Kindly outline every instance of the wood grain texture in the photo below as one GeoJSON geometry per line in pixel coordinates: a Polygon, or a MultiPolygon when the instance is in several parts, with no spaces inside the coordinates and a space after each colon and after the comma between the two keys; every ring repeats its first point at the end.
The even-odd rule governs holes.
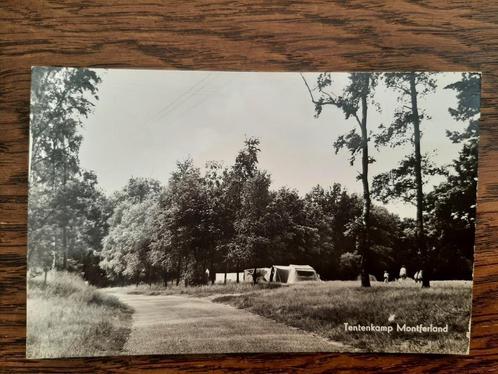
{"type": "Polygon", "coordinates": [[[246,0],[168,1],[151,0],[140,2],[133,0],[86,2],[66,1],[3,0],[0,4],[0,359],[0,371],[11,372],[116,372],[156,372],[186,370],[196,372],[223,371],[287,372],[291,371],[378,372],[496,372],[498,368],[498,17],[498,3],[493,1],[416,0],[386,1],[314,1],[301,2],[246,0]],[[151,356],[25,361],[25,301],[27,177],[30,69],[31,65],[51,65],[105,67],[133,67],[169,69],[294,71],[409,70],[461,71],[471,70],[483,72],[478,214],[471,352],[470,356],[359,354],[259,354],[204,356],[151,356]]]}

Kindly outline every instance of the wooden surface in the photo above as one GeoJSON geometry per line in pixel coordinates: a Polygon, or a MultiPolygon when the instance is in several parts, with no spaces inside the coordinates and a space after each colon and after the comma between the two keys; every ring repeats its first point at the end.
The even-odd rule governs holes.
{"type": "Polygon", "coordinates": [[[0,5],[0,365],[0,371],[39,372],[83,372],[108,371],[158,372],[163,370],[220,371],[240,370],[257,371],[321,371],[374,373],[382,369],[384,373],[401,372],[492,372],[498,369],[498,64],[498,3],[494,1],[337,1],[314,1],[295,3],[280,1],[226,1],[218,0],[165,2],[149,0],[137,5],[137,0],[92,2],[93,5],[81,5],[79,0],[63,1],[1,0],[0,5]],[[468,357],[427,355],[331,354],[277,355],[273,354],[181,357],[153,356],[25,361],[25,282],[27,175],[30,69],[31,65],[49,65],[111,67],[138,67],[172,69],[295,71],[407,70],[411,69],[445,71],[477,70],[483,72],[483,85],[478,212],[471,353],[468,357]]]}

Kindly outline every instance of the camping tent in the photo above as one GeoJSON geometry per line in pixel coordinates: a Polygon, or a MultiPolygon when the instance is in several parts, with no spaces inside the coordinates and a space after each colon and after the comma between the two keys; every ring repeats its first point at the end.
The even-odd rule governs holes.
{"type": "Polygon", "coordinates": [[[284,283],[295,283],[303,281],[316,281],[320,279],[317,273],[311,266],[307,265],[294,265],[292,264],[288,266],[283,266],[275,265],[272,267],[272,271],[270,271],[270,276],[273,275],[271,281],[279,282],[284,283]]]}
{"type": "MultiPolygon", "coordinates": [[[[260,268],[256,268],[258,278],[258,282],[267,282],[269,281],[270,273],[271,268],[258,267],[260,268]]],[[[244,278],[245,282],[254,282],[253,278],[254,268],[250,268],[252,269],[245,269],[244,272],[244,278]]]]}
{"type": "MultiPolygon", "coordinates": [[[[316,281],[320,279],[316,271],[310,265],[296,265],[292,264],[288,266],[275,265],[270,268],[261,267],[257,269],[259,277],[258,282],[277,282],[290,284],[305,281],[316,281]]],[[[239,273],[239,278],[240,282],[253,282],[253,276],[254,268],[244,270],[244,272],[239,273]]],[[[215,284],[223,284],[225,273],[216,273],[215,280],[215,284]]],[[[236,277],[237,273],[227,273],[227,283],[236,282],[236,277]]]]}

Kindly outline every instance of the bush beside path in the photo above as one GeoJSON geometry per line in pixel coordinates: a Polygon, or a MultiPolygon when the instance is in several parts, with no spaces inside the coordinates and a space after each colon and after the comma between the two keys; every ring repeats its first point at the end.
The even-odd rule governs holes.
{"type": "Polygon", "coordinates": [[[130,331],[132,310],[113,296],[107,295],[87,284],[78,275],[62,272],[49,275],[46,284],[42,278],[29,279],[27,293],[27,329],[26,352],[27,358],[85,357],[92,356],[114,355],[119,353],[127,340],[130,331]]]}

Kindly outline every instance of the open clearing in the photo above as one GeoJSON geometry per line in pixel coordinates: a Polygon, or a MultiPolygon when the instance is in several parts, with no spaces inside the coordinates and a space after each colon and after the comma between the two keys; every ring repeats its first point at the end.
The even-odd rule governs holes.
{"type": "Polygon", "coordinates": [[[373,352],[412,352],[465,354],[468,348],[471,301],[471,281],[432,281],[430,289],[422,289],[414,282],[408,280],[404,282],[392,282],[388,284],[375,281],[369,289],[359,287],[358,282],[345,282],[337,281],[308,284],[297,284],[289,287],[251,292],[238,295],[228,295],[217,297],[214,301],[229,304],[274,320],[312,332],[331,340],[341,342],[362,351],[373,352]],[[357,332],[345,331],[344,323],[366,326],[372,324],[382,326],[391,325],[396,328],[396,324],[414,326],[421,324],[439,326],[448,325],[448,333],[439,333],[373,332],[357,332]]]}
{"type": "MultiPolygon", "coordinates": [[[[336,281],[304,283],[283,286],[264,284],[253,286],[248,283],[192,287],[170,287],[166,289],[158,285],[133,287],[126,287],[120,290],[133,295],[160,295],[193,296],[198,300],[205,302],[209,299],[217,303],[230,305],[242,311],[250,312],[285,325],[296,327],[303,331],[313,333],[333,342],[340,342],[352,350],[371,352],[402,352],[467,353],[471,302],[471,281],[432,281],[430,289],[421,289],[420,285],[410,280],[403,282],[373,282],[370,289],[360,288],[358,281],[336,281]],[[448,333],[417,333],[395,332],[388,334],[384,332],[357,332],[345,331],[344,322],[353,325],[391,325],[395,327],[397,323],[415,326],[419,324],[441,326],[448,324],[448,333]]],[[[285,351],[287,347],[267,346],[262,335],[258,351],[271,350],[285,351]]],[[[211,304],[206,304],[211,308],[215,307],[211,304]]],[[[231,308],[230,313],[236,313],[231,308]]]]}
{"type": "Polygon", "coordinates": [[[258,352],[323,352],[354,351],[463,353],[467,351],[471,296],[471,282],[452,281],[432,282],[432,289],[423,289],[411,282],[384,284],[376,281],[370,289],[359,288],[358,282],[328,282],[295,284],[290,286],[241,284],[224,286],[170,287],[166,290],[158,286],[148,287],[122,287],[96,290],[75,277],[63,273],[42,288],[38,281],[31,281],[28,290],[28,328],[27,351],[29,357],[95,356],[113,354],[182,354],[258,352]],[[411,327],[419,324],[440,326],[448,324],[449,332],[444,334],[436,333],[357,332],[345,331],[343,323],[366,325],[406,324],[411,327]]]}
{"type": "Polygon", "coordinates": [[[305,352],[350,351],[351,347],[330,341],[321,337],[228,305],[213,302],[209,299],[174,295],[144,295],[128,294],[124,289],[112,288],[103,291],[117,297],[121,301],[134,309],[131,332],[121,354],[183,354],[251,352],[305,352]]]}

